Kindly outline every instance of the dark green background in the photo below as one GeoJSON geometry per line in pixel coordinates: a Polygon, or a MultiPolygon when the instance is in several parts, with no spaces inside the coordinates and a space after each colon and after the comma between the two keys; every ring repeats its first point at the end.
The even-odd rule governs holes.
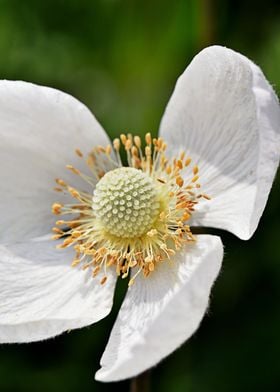
{"type": "MultiPolygon", "coordinates": [[[[29,80],[36,83],[55,87],[70,93],[90,107],[112,138],[124,130],[134,133],[157,132],[159,121],[176,80],[194,55],[203,47],[213,43],[222,44],[242,52],[261,66],[276,90],[280,91],[280,2],[271,0],[261,1],[169,1],[68,0],[62,1],[0,0],[0,78],[29,80]]],[[[165,360],[152,372],[152,391],[205,392],[279,391],[280,375],[280,299],[279,204],[280,186],[279,181],[274,184],[268,205],[255,235],[249,242],[244,242],[227,233],[221,232],[225,246],[223,270],[213,291],[210,312],[205,318],[198,332],[181,348],[165,360]]],[[[79,330],[42,343],[5,346],[0,346],[0,391],[48,392],[75,391],[108,391],[118,388],[115,384],[96,383],[93,379],[125,288],[120,286],[113,312],[109,317],[92,327],[79,330]]],[[[120,384],[123,391],[128,390],[128,382],[120,384]]]]}

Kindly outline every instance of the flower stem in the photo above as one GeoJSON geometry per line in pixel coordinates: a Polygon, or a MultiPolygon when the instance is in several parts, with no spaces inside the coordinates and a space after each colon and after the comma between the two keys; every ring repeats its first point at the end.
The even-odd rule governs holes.
{"type": "Polygon", "coordinates": [[[150,390],[150,382],[151,370],[149,370],[145,372],[136,377],[131,379],[130,388],[130,392],[149,392],[150,390]]]}

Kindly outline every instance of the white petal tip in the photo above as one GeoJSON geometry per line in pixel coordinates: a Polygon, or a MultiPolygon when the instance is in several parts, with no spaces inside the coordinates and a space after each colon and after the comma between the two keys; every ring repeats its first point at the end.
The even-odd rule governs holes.
{"type": "Polygon", "coordinates": [[[107,382],[118,381],[134,377],[159,363],[164,358],[185,342],[197,329],[208,307],[209,295],[213,284],[219,272],[223,256],[223,248],[220,238],[215,236],[199,235],[196,245],[191,247],[177,259],[172,269],[167,263],[162,263],[158,268],[157,272],[148,279],[142,278],[128,291],[111,334],[109,341],[101,360],[101,367],[94,376],[97,381],[107,382]]]}

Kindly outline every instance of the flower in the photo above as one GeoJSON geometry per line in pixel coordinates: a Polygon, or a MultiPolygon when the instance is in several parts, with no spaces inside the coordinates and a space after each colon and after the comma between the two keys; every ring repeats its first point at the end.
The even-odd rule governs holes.
{"type": "Polygon", "coordinates": [[[266,203],[279,160],[280,134],[280,112],[277,98],[259,68],[245,57],[229,49],[215,46],[205,49],[197,55],[179,79],[160,124],[160,138],[153,142],[147,133],[145,151],[143,156],[139,138],[123,135],[113,143],[114,154],[105,132],[85,106],[70,96],[56,90],[23,82],[2,81],[0,85],[1,185],[1,213],[0,272],[1,290],[0,339],[2,343],[29,342],[50,338],[70,329],[78,328],[95,323],[110,313],[117,276],[126,277],[130,272],[129,287],[101,361],[101,368],[96,374],[96,380],[113,381],[132,377],[154,365],[177,348],[195,332],[208,306],[210,290],[219,272],[223,255],[223,246],[219,237],[211,235],[192,235],[192,226],[214,227],[230,231],[242,239],[249,239],[255,231],[266,203]],[[55,242],[49,236],[55,217],[50,213],[51,205],[55,214],[67,216],[54,227],[55,242]],[[129,167],[122,168],[119,153],[121,143],[126,151],[129,167]],[[81,157],[85,151],[90,172],[85,175],[81,157]],[[53,178],[57,181],[60,200],[56,201],[53,189],[53,178]]]}

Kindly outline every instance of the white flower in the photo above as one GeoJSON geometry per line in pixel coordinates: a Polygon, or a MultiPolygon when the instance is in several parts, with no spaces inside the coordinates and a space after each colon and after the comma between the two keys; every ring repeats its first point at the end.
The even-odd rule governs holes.
{"type": "MultiPolygon", "coordinates": [[[[111,381],[133,377],[157,363],[173,351],[195,332],[207,308],[210,289],[219,272],[224,249],[219,236],[199,235],[194,243],[185,223],[179,223],[182,216],[192,226],[214,227],[230,231],[242,239],[249,239],[254,232],[264,209],[279,160],[280,132],[280,112],[277,98],[259,68],[243,56],[231,50],[217,46],[208,48],[199,53],[179,79],[161,122],[160,134],[168,145],[165,153],[171,158],[180,156],[182,149],[199,167],[200,178],[203,189],[212,199],[200,201],[199,186],[186,190],[194,203],[186,207],[191,216],[191,224],[182,209],[176,209],[183,180],[189,184],[197,184],[197,166],[192,167],[193,173],[181,167],[179,160],[175,162],[176,174],[171,181],[167,169],[158,183],[169,184],[168,193],[158,196],[158,188],[153,188],[161,169],[152,177],[139,173],[119,171],[117,181],[112,176],[112,172],[102,178],[95,189],[93,204],[96,218],[93,238],[87,220],[76,230],[74,224],[62,250],[55,249],[56,242],[48,239],[54,221],[49,209],[54,201],[53,178],[62,178],[68,183],[76,185],[74,190],[57,179],[59,185],[79,200],[79,210],[84,216],[91,211],[88,195],[94,191],[94,185],[89,185],[86,193],[80,192],[86,188],[80,177],[72,175],[81,171],[81,157],[72,155],[74,150],[86,152],[94,145],[108,146],[109,141],[104,131],[86,107],[70,96],[56,90],[27,83],[2,81],[0,85],[1,222],[0,257],[0,343],[29,342],[50,338],[67,330],[89,325],[103,318],[110,312],[117,275],[113,257],[119,257],[118,248],[112,239],[116,230],[121,234],[120,247],[135,234],[141,236],[141,245],[130,242],[127,252],[131,252],[128,258],[123,257],[124,273],[130,268],[132,272],[146,270],[146,274],[139,273],[135,282],[128,290],[101,361],[101,368],[96,375],[96,380],[111,381]],[[143,201],[147,213],[129,220],[124,224],[129,205],[125,204],[125,209],[116,209],[117,218],[114,224],[110,223],[110,207],[104,209],[116,195],[117,205],[123,199],[117,191],[113,194],[107,193],[108,188],[127,176],[134,193],[134,183],[141,184],[148,199],[143,201]],[[109,255],[113,268],[95,261],[98,268],[94,275],[106,273],[106,283],[101,285],[98,277],[92,278],[92,268],[82,269],[90,255],[89,239],[95,243],[99,255],[109,255]],[[168,222],[169,233],[158,237],[162,226],[154,225],[154,218],[165,208],[169,209],[174,227],[168,222]],[[80,239],[78,253],[77,268],[71,268],[75,235],[80,239]],[[150,238],[160,238],[149,254],[147,243],[142,241],[148,229],[150,238]],[[113,246],[101,250],[105,226],[110,230],[106,240],[113,246]],[[170,239],[176,231],[178,249],[170,244],[170,239]],[[174,260],[172,266],[162,260],[162,253],[174,260]],[[138,267],[141,258],[147,262],[147,270],[138,267]],[[67,163],[73,163],[68,172],[63,169],[67,163]],[[136,266],[131,262],[133,251],[136,258],[136,266]]],[[[99,148],[97,167],[89,162],[98,178],[102,177],[101,171],[114,164],[109,160],[110,149],[99,148]]],[[[75,206],[56,203],[53,208],[55,213],[75,211],[75,206]]],[[[127,145],[129,159],[140,155],[136,140],[137,152],[127,145]]],[[[165,146],[157,153],[160,161],[165,146]]],[[[86,177],[91,183],[94,177],[86,177]]],[[[141,202],[139,194],[135,200],[141,202]]],[[[119,148],[117,140],[114,148],[119,148]]],[[[166,222],[164,213],[161,218],[166,222]]]]}

